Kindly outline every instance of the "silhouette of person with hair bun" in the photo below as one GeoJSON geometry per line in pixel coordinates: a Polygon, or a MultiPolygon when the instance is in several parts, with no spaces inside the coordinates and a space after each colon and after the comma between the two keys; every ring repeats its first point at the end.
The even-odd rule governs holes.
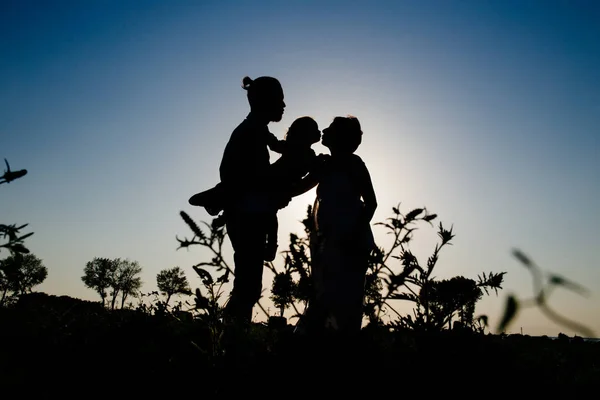
{"type": "Polygon", "coordinates": [[[279,81],[273,77],[263,76],[255,79],[245,76],[242,81],[250,106],[250,112],[232,133],[224,151],[220,167],[221,189],[225,200],[223,206],[226,227],[234,252],[234,278],[233,287],[225,309],[226,322],[251,322],[252,308],[261,296],[264,260],[270,217],[272,210],[268,201],[270,181],[269,176],[270,159],[269,148],[280,154],[285,146],[285,141],[279,139],[268,130],[268,123],[281,121],[285,106],[283,89],[279,81]]]}

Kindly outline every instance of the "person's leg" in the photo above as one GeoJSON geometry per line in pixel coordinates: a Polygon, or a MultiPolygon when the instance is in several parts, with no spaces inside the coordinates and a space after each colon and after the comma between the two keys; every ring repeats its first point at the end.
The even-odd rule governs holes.
{"type": "Polygon", "coordinates": [[[324,331],[327,312],[325,293],[326,282],[325,281],[325,267],[323,249],[323,238],[314,232],[310,236],[310,254],[311,258],[310,275],[311,289],[310,298],[302,320],[301,330],[306,333],[312,336],[321,336],[324,331]]]}
{"type": "Polygon", "coordinates": [[[361,331],[363,315],[363,308],[365,288],[365,277],[368,265],[366,259],[359,252],[349,251],[338,253],[337,267],[335,274],[332,278],[332,289],[330,290],[334,295],[331,299],[332,305],[338,326],[339,332],[347,336],[353,336],[361,331]]]}
{"type": "Polygon", "coordinates": [[[364,307],[365,285],[365,280],[368,264],[366,260],[362,261],[358,259],[355,268],[349,276],[349,291],[348,295],[349,305],[348,309],[349,313],[348,318],[348,331],[353,335],[361,331],[362,326],[364,307]]]}
{"type": "Polygon", "coordinates": [[[226,307],[226,314],[229,319],[247,322],[251,321],[253,307],[260,297],[262,286],[263,262],[266,237],[266,226],[263,215],[250,214],[228,213],[226,227],[234,252],[234,278],[232,291],[226,307]]]}
{"type": "Polygon", "coordinates": [[[276,257],[278,246],[278,222],[277,213],[275,212],[266,217],[267,241],[266,243],[264,261],[273,261],[276,257]]]}

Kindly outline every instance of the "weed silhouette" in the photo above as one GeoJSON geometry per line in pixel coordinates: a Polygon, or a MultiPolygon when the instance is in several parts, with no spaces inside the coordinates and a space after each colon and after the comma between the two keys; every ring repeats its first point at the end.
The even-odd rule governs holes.
{"type": "Polygon", "coordinates": [[[496,330],[499,333],[503,333],[509,327],[521,308],[536,307],[548,318],[557,324],[572,330],[581,334],[585,337],[591,338],[595,337],[593,331],[586,326],[571,320],[552,309],[548,303],[548,299],[555,288],[561,287],[581,295],[586,296],[589,294],[588,290],[580,285],[556,274],[548,274],[546,282],[545,280],[541,268],[529,257],[520,250],[514,249],[512,253],[515,258],[531,273],[533,283],[534,297],[529,299],[520,300],[513,294],[507,296],[505,308],[501,319],[496,330]]]}

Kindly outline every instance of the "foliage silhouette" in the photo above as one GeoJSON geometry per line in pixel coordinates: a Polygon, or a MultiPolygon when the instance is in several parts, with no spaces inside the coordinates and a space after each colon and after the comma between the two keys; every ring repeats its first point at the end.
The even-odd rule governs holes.
{"type": "MultiPolygon", "coordinates": [[[[34,234],[31,232],[20,236],[20,231],[29,224],[25,224],[18,226],[15,224],[5,225],[7,224],[0,224],[0,235],[7,242],[0,244],[0,251],[4,248],[10,251],[12,254],[17,253],[27,254],[29,251],[24,244],[24,240],[34,234]]],[[[27,170],[11,171],[7,160],[5,158],[5,162],[7,167],[4,174],[0,178],[0,184],[4,183],[8,183],[16,179],[23,177],[27,172],[27,170]]]]}
{"type": "MultiPolygon", "coordinates": [[[[213,258],[209,261],[196,264],[194,268],[203,280],[207,273],[214,284],[222,284],[228,281],[230,275],[234,276],[231,268],[224,258],[222,253],[224,241],[226,236],[226,231],[222,217],[214,218],[210,225],[202,220],[202,224],[209,230],[206,234],[186,212],[181,211],[180,215],[184,221],[195,235],[190,239],[185,238],[183,239],[176,238],[179,243],[178,249],[185,248],[195,245],[199,245],[208,249],[212,252],[213,258]],[[214,268],[216,272],[222,273],[215,281],[209,272],[199,268],[204,266],[214,268]],[[206,274],[202,272],[197,271],[206,271],[206,274]]],[[[267,316],[270,315],[258,300],[257,304],[263,313],[267,316]]],[[[210,288],[214,289],[214,286],[209,286],[210,288]]]]}
{"type": "Polygon", "coordinates": [[[117,265],[114,277],[111,283],[112,289],[112,301],[111,308],[113,308],[114,310],[115,300],[119,294],[121,297],[121,308],[123,308],[127,297],[132,296],[136,297],[142,285],[141,277],[138,276],[142,273],[142,268],[137,261],[117,259],[115,261],[117,265]]]}
{"type": "Polygon", "coordinates": [[[124,260],[119,258],[113,259],[95,257],[93,260],[86,263],[84,270],[84,276],[81,278],[86,287],[95,290],[100,296],[104,306],[108,295],[107,291],[111,288],[111,309],[115,308],[116,301],[119,295],[121,295],[121,307],[122,309],[128,296],[137,296],[142,285],[140,275],[142,268],[137,261],[124,260]]]}
{"type": "Polygon", "coordinates": [[[107,290],[111,287],[112,281],[112,276],[113,276],[117,266],[115,262],[107,258],[102,258],[96,257],[87,263],[84,269],[84,276],[81,278],[85,286],[98,292],[101,298],[103,307],[107,297],[107,290]]]}
{"type": "Polygon", "coordinates": [[[156,280],[158,289],[166,298],[165,303],[168,304],[173,295],[184,294],[192,294],[184,271],[179,267],[174,267],[170,269],[161,270],[157,275],[156,280]]]}
{"type": "Polygon", "coordinates": [[[588,290],[580,285],[556,274],[548,274],[546,282],[544,282],[543,274],[541,269],[533,260],[518,249],[514,249],[512,254],[523,266],[529,270],[532,276],[533,284],[534,297],[529,299],[520,300],[513,294],[508,295],[506,301],[505,310],[497,328],[497,332],[501,333],[505,332],[517,315],[520,309],[530,307],[536,307],[548,318],[557,324],[572,330],[581,334],[585,337],[594,338],[594,332],[586,326],[571,320],[561,315],[550,307],[547,301],[550,295],[557,286],[574,292],[581,295],[586,296],[589,294],[588,290]]]}
{"type": "MultiPolygon", "coordinates": [[[[293,318],[301,317],[301,313],[295,303],[300,303],[305,309],[311,294],[312,286],[310,278],[310,260],[308,252],[309,246],[309,242],[308,237],[309,231],[305,224],[305,231],[306,237],[302,238],[293,233],[290,236],[290,240],[289,249],[282,252],[284,257],[284,263],[283,270],[279,271],[271,260],[265,264],[274,274],[271,290],[271,299],[276,307],[279,309],[279,316],[283,317],[285,310],[291,306],[294,310],[293,318]]],[[[306,219],[303,223],[307,224],[306,219]]]]}
{"type": "Polygon", "coordinates": [[[9,183],[26,175],[28,170],[24,169],[15,171],[11,171],[10,166],[6,158],[4,160],[7,168],[2,176],[0,176],[0,184],[5,183],[9,183]]]}
{"type": "Polygon", "coordinates": [[[432,274],[437,264],[442,248],[451,244],[454,235],[451,228],[447,230],[440,221],[438,228],[439,243],[435,245],[432,255],[427,260],[425,264],[420,263],[409,247],[418,225],[424,223],[433,226],[432,221],[437,218],[437,214],[429,214],[426,208],[416,208],[403,215],[399,205],[392,208],[393,216],[374,225],[383,226],[394,239],[389,249],[380,248],[374,253],[371,261],[372,281],[381,280],[385,293],[376,298],[371,298],[367,306],[370,312],[369,317],[371,323],[380,323],[381,314],[387,310],[392,311],[398,318],[389,322],[394,326],[428,330],[439,330],[450,325],[455,314],[459,314],[460,321],[468,327],[474,328],[473,313],[475,304],[488,289],[500,290],[505,272],[484,274],[476,281],[462,277],[455,277],[449,280],[437,281],[432,274]],[[390,303],[393,299],[414,302],[413,315],[402,315],[395,310],[390,303]],[[401,266],[391,264],[395,259],[401,266]]]}
{"type": "Polygon", "coordinates": [[[0,292],[1,290],[0,307],[4,304],[19,295],[31,292],[33,287],[42,283],[46,278],[48,274],[47,268],[43,265],[42,260],[38,258],[33,254],[27,254],[15,253],[0,261],[0,292]]]}
{"type": "MultiPolygon", "coordinates": [[[[7,258],[0,260],[0,289],[1,293],[0,302],[1,307],[12,301],[16,300],[17,296],[31,291],[32,287],[40,284],[47,278],[47,269],[37,257],[30,253],[29,249],[25,246],[24,241],[34,233],[32,232],[24,234],[19,233],[29,224],[25,224],[18,226],[15,224],[0,224],[0,235],[5,242],[0,244],[0,252],[3,248],[8,250],[10,254],[7,258]]],[[[27,170],[12,171],[7,160],[4,158],[7,167],[4,173],[0,178],[0,184],[10,182],[20,178],[27,174],[27,170]]]]}
{"type": "Polygon", "coordinates": [[[5,240],[8,239],[6,243],[0,244],[0,249],[5,248],[12,253],[20,253],[25,254],[30,253],[28,249],[24,244],[24,240],[34,234],[31,232],[20,236],[20,231],[29,224],[24,224],[19,226],[12,224],[10,225],[0,224],[0,234],[5,240]]]}
{"type": "Polygon", "coordinates": [[[223,343],[224,329],[223,318],[225,313],[225,309],[220,302],[224,294],[223,285],[229,282],[229,273],[223,274],[216,279],[205,269],[202,268],[198,265],[194,265],[193,268],[200,278],[207,295],[203,295],[200,288],[196,288],[194,294],[194,301],[192,309],[198,320],[206,325],[209,333],[209,346],[208,350],[202,349],[202,347],[194,343],[197,348],[207,354],[212,358],[218,357],[223,352],[223,343]]]}
{"type": "MultiPolygon", "coordinates": [[[[393,237],[392,245],[387,249],[379,246],[371,255],[366,281],[366,291],[364,312],[371,325],[385,325],[381,316],[391,310],[397,317],[389,322],[392,327],[431,330],[438,331],[450,326],[455,315],[462,326],[481,331],[487,320],[487,316],[473,317],[476,303],[492,289],[496,292],[501,288],[505,272],[482,274],[474,280],[458,276],[448,280],[437,281],[432,274],[442,248],[449,245],[454,236],[452,228],[447,229],[439,222],[438,233],[442,243],[437,244],[423,267],[408,248],[418,223],[430,223],[438,216],[428,213],[425,208],[414,209],[404,215],[397,206],[392,208],[393,214],[387,221],[374,224],[385,227],[393,237]],[[389,304],[396,300],[407,300],[414,303],[413,315],[402,315],[389,304]],[[391,264],[396,260],[399,266],[391,264]]],[[[293,318],[302,316],[299,308],[305,307],[311,294],[310,271],[310,235],[312,231],[312,208],[309,204],[306,217],[303,221],[305,237],[290,234],[290,249],[283,252],[284,264],[282,270],[278,270],[273,262],[264,263],[274,274],[270,298],[278,308],[280,317],[291,306],[294,310],[293,318]]],[[[183,210],[180,214],[195,235],[191,240],[177,238],[181,248],[196,244],[209,248],[214,256],[211,261],[198,264],[198,266],[212,266],[218,270],[225,270],[227,274],[232,273],[222,256],[222,246],[226,232],[217,217],[211,224],[204,223],[209,232],[205,234],[183,210]]],[[[264,314],[268,314],[261,305],[264,314]]]]}

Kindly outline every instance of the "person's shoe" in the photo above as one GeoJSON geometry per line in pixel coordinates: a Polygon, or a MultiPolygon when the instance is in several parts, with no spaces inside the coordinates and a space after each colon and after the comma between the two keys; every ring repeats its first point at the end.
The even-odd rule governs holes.
{"type": "Polygon", "coordinates": [[[208,213],[212,216],[216,216],[223,208],[224,198],[224,190],[221,182],[214,187],[199,193],[197,193],[190,197],[188,201],[189,204],[195,206],[204,207],[208,213]]]}

